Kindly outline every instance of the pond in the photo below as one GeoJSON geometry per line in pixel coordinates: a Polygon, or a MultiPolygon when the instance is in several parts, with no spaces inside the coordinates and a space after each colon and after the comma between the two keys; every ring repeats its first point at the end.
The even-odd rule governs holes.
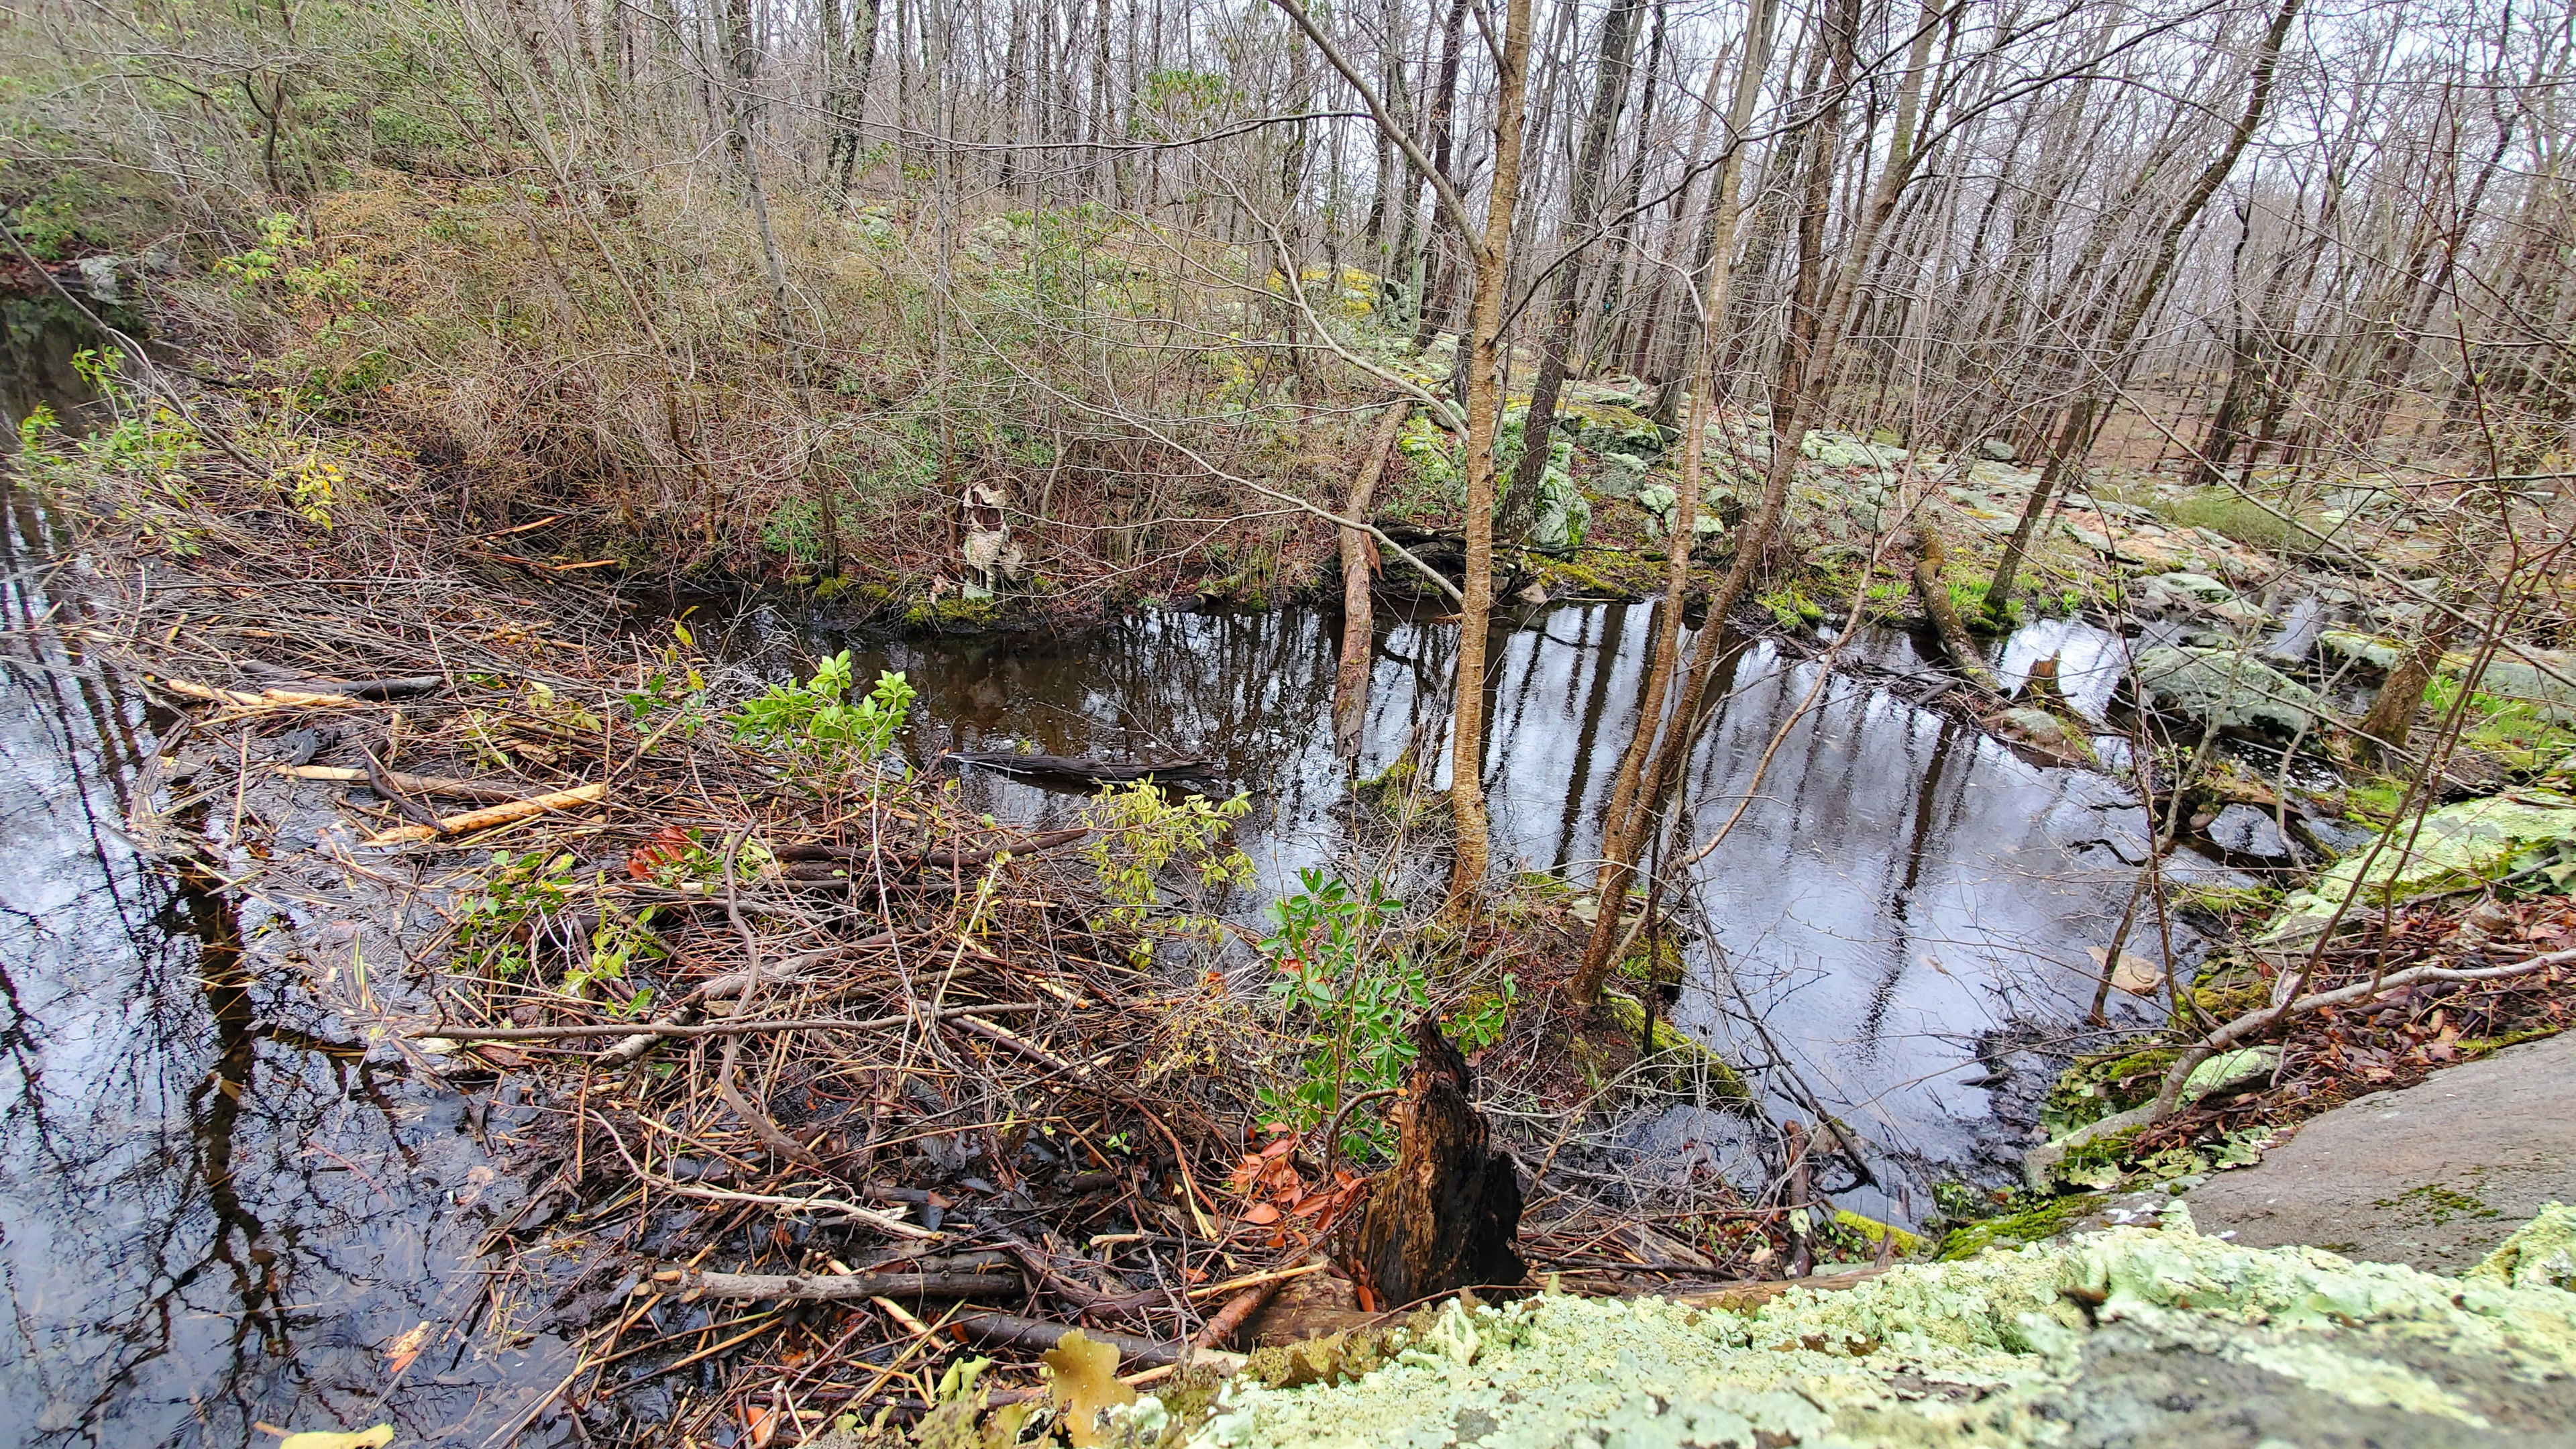
{"type": "MultiPolygon", "coordinates": [[[[153,759],[172,724],[120,680],[84,668],[34,627],[57,605],[40,586],[49,539],[39,512],[0,485],[0,605],[14,638],[0,657],[0,750],[10,788],[0,794],[0,1252],[13,1330],[0,1338],[0,1445],[269,1444],[253,1424],[336,1429],[392,1420],[412,1444],[461,1424],[497,1429],[515,1405],[564,1376],[566,1341],[542,1332],[497,1351],[480,1335],[438,1343],[396,1379],[384,1350],[417,1325],[472,1321],[482,1306],[481,1238],[519,1191],[484,1149],[465,1097],[416,1082],[399,1062],[348,1036],[287,957],[296,938],[341,930],[328,900],[233,899],[205,869],[150,860],[129,840],[128,819],[145,803],[220,842],[229,825],[227,800],[187,802],[183,787],[154,787],[153,759]]],[[[517,1120],[505,1100],[479,1126],[497,1134],[517,1120]]]]}
{"type": "MultiPolygon", "coordinates": [[[[403,1443],[497,1444],[566,1378],[579,1323],[484,1300],[484,1237],[523,1201],[507,1145],[535,1105],[424,1085],[304,988],[314,947],[384,932],[357,901],[241,895],[220,880],[237,801],[195,795],[163,759],[184,751],[181,723],[61,646],[51,630],[78,606],[47,588],[54,536],[25,498],[0,496],[0,741],[12,786],[0,804],[0,1252],[15,1330],[0,1341],[0,1445],[261,1444],[262,1430],[397,1425],[403,1443]],[[164,819],[214,864],[173,865],[135,843],[136,818],[164,819]],[[397,1371],[396,1348],[427,1323],[429,1351],[397,1371]]],[[[2006,1180],[2024,1143],[2050,1040],[2083,1013],[2095,980],[2085,947],[2103,940],[2143,850],[2144,812],[2110,775],[2031,762],[1926,700],[1940,679],[1906,634],[1864,629],[1824,663],[1821,641],[1736,640],[1720,684],[1726,704],[1693,759],[1682,842],[1692,848],[1741,815],[1691,872],[1689,974],[1671,1017],[1750,1073],[1772,1119],[1830,1113],[1866,1140],[1878,1181],[1838,1200],[1881,1216],[1920,1217],[1933,1180],[2006,1180]]],[[[909,750],[1023,749],[1135,759],[1209,756],[1256,802],[1238,837],[1259,871],[1233,907],[1248,918],[1310,868],[1352,869],[1353,807],[1327,728],[1340,621],[1327,611],[1141,615],[1069,635],[887,640],[759,603],[697,616],[701,637],[750,673],[776,679],[846,645],[863,671],[903,669],[920,691],[909,750]]],[[[1582,887],[1652,631],[1651,605],[1573,604],[1527,613],[1498,637],[1488,778],[1496,870],[1553,870],[1582,887]]],[[[1379,770],[1418,734],[1438,753],[1455,626],[1397,616],[1380,622],[1362,768],[1379,770]]],[[[2068,700],[2092,718],[2108,709],[2122,642],[2081,624],[2043,623],[2004,641],[1993,662],[2009,684],[2047,661],[2068,700]]],[[[1001,820],[1068,817],[1081,798],[970,767],[963,788],[1001,820]]],[[[369,941],[387,992],[404,990],[399,953],[369,941]]],[[[1438,876],[1419,860],[1380,863],[1417,892],[1438,876]]],[[[556,1415],[524,1442],[571,1443],[578,1432],[556,1415]]],[[[2154,1008],[2117,997],[2135,1022],[2154,1008]]]]}
{"type": "MultiPolygon", "coordinates": [[[[1776,1114],[1829,1113],[1869,1140],[1883,1183],[1848,1200],[1855,1209],[1919,1218],[1940,1178],[2002,1181],[2015,1171],[2044,1075],[2037,1046],[2082,1018],[2099,976],[2085,949],[2106,941],[2145,849],[2146,818],[2129,788],[2103,772],[2035,764],[1955,715],[1911,701],[1939,687],[1939,675],[1904,632],[1869,627],[1847,642],[1833,666],[1775,639],[1734,640],[1713,691],[1727,702],[1693,757],[1684,845],[1707,841],[1741,806],[1741,819],[1692,871],[1696,939],[1674,1022],[1746,1066],[1776,1114]]],[[[1340,617],[1317,610],[1146,614],[1068,636],[882,639],[757,604],[699,620],[698,638],[771,679],[846,646],[862,681],[900,669],[920,692],[910,746],[917,760],[945,751],[1025,750],[1136,761],[1212,757],[1257,806],[1236,836],[1259,871],[1249,904],[1295,890],[1301,869],[1349,867],[1348,788],[1331,748],[1329,721],[1340,617]]],[[[1487,778],[1495,870],[1557,870],[1587,885],[1600,847],[1598,820],[1631,725],[1655,605],[1602,603],[1539,610],[1497,640],[1487,778]]],[[[1455,626],[1398,617],[1380,623],[1361,773],[1382,770],[1420,729],[1440,743],[1455,626]]],[[[2009,687],[2047,660],[2071,706],[2099,720],[2124,662],[2119,638],[2079,622],[2041,621],[2000,642],[1993,662],[2009,687]]],[[[964,785],[977,807],[1013,824],[1063,819],[1079,796],[968,765],[964,785]]],[[[2144,1024],[2158,1009],[2115,994],[2122,1019],[2144,1024]]],[[[2156,958],[2155,931],[2142,928],[2130,949],[2156,958]]]]}

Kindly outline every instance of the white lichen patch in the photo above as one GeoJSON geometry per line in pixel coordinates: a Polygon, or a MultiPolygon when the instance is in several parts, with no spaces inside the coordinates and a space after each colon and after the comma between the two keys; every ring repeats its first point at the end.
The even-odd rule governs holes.
{"type": "Polygon", "coordinates": [[[2302,1413],[2376,1415],[2380,1425],[2440,1421],[2454,1431],[2487,1427],[2481,1390],[2576,1395],[2576,1293],[2485,1279],[2456,1280],[2307,1249],[2247,1249],[2198,1235],[2178,1210],[2162,1229],[2124,1228],[1957,1263],[1906,1266],[1845,1292],[1793,1291],[1749,1313],[1699,1310],[1661,1300],[1599,1300],[1547,1294],[1497,1308],[1451,1306],[1391,1363],[1351,1383],[1283,1390],[1238,1383],[1191,1441],[1197,1449],[1578,1449],[1663,1449],[1726,1445],[2014,1446],[2070,1443],[2087,1417],[2150,1427],[2186,1400],[2229,1397],[2208,1375],[2230,1375],[2302,1413]]]}

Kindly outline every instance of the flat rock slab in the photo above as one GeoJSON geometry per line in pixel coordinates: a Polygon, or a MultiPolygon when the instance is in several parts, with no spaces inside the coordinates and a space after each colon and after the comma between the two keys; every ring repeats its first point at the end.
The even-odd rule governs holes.
{"type": "Polygon", "coordinates": [[[2254,1167],[2219,1175],[2191,1190],[2186,1199],[2201,1233],[2232,1233],[2246,1246],[2312,1245],[2357,1259],[2399,1263],[2455,1277],[2474,1265],[2549,1200],[2576,1203],[2576,1031],[2502,1050],[2484,1059],[2442,1071],[2413,1087],[2365,1096],[2310,1121],[2254,1167]]]}

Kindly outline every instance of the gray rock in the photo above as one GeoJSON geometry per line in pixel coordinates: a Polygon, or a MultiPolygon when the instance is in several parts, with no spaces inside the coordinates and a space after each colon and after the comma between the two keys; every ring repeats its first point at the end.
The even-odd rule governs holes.
{"type": "Polygon", "coordinates": [[[2012,444],[2003,439],[1990,437],[1980,442],[1976,450],[1980,457],[1991,461],[2009,463],[2017,460],[2017,451],[2012,444]]]}
{"type": "Polygon", "coordinates": [[[2007,733],[2035,744],[2053,748],[2063,747],[2069,738],[2065,723],[2045,711],[2024,707],[2005,710],[1995,717],[1994,723],[2007,733]]]}
{"type": "Polygon", "coordinates": [[[2272,814],[2252,805],[2239,803],[2226,806],[2210,823],[2207,832],[2212,842],[2232,854],[2268,861],[2291,859],[2294,853],[2272,814]]]}
{"type": "Polygon", "coordinates": [[[2168,711],[2228,728],[2266,727],[2286,734],[2299,731],[2323,714],[2323,705],[2313,691],[2241,651],[2223,647],[2186,647],[2158,646],[2138,655],[2137,673],[2153,704],[2168,711]]]}

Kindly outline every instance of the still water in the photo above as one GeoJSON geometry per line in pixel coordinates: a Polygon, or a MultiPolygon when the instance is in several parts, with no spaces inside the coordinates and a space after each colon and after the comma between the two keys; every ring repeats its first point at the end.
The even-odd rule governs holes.
{"type": "MultiPolygon", "coordinates": [[[[2085,947],[2106,940],[2146,841],[2146,817],[2124,785],[2099,772],[2035,764],[1956,717],[1914,703],[1939,677],[1904,633],[1867,629],[1845,643],[1836,668],[1775,641],[1738,641],[1712,691],[1727,703],[1695,755],[1682,853],[1742,816],[1692,873],[1698,940],[1673,1021],[1745,1065],[1779,1113],[1828,1112],[1871,1140],[1885,1186],[1849,1203],[1912,1218],[1929,1209],[1928,1185],[1945,1177],[2001,1181],[2016,1169],[2040,1061],[2025,1050],[2084,1014],[2098,976],[2085,947]],[[1997,1114],[1994,1088],[1968,1085],[2019,1059],[2023,1111],[1997,1114]]],[[[1328,728],[1340,620],[1322,611],[1147,615],[1063,638],[870,640],[760,606],[730,617],[724,650],[772,678],[828,650],[851,647],[861,680],[897,668],[918,688],[912,751],[1021,749],[1132,760],[1213,757],[1257,805],[1238,838],[1260,871],[1253,902],[1295,889],[1301,868],[1353,869],[1346,790],[1328,728]]],[[[1487,781],[1496,869],[1556,870],[1587,884],[1599,849],[1598,824],[1648,660],[1653,605],[1588,604],[1542,611],[1497,640],[1487,781]]],[[[1419,730],[1438,742],[1455,627],[1394,619],[1380,630],[1361,771],[1381,770],[1419,730]]],[[[2001,644],[1995,663],[2008,686],[2049,660],[2071,705],[2098,720],[2121,670],[2121,641],[2086,625],[2047,621],[2001,644]]],[[[1017,824],[1068,817],[1079,797],[968,767],[967,786],[980,807],[1017,824]]],[[[2130,1021],[2150,1020],[2153,1007],[2118,996],[2130,1021]]],[[[2132,948],[2159,955],[2152,930],[2132,948]]]]}
{"type": "MultiPolygon", "coordinates": [[[[467,1097],[423,1086],[305,989],[314,953],[361,935],[328,898],[233,899],[199,866],[174,870],[137,849],[127,822],[145,805],[221,847],[230,801],[189,803],[184,785],[155,784],[166,718],[121,683],[47,641],[46,534],[38,512],[0,488],[0,605],[9,635],[0,660],[0,1046],[0,1266],[10,1319],[0,1338],[0,1446],[274,1444],[254,1423],[295,1430],[395,1423],[402,1442],[474,1444],[565,1371],[562,1339],[539,1332],[506,1349],[475,1333],[483,1285],[475,1247],[519,1192],[466,1120],[467,1097]],[[397,1380],[383,1350],[422,1323],[424,1352],[397,1380]]],[[[508,1130],[506,1107],[481,1123],[487,1134],[508,1130]]]]}

